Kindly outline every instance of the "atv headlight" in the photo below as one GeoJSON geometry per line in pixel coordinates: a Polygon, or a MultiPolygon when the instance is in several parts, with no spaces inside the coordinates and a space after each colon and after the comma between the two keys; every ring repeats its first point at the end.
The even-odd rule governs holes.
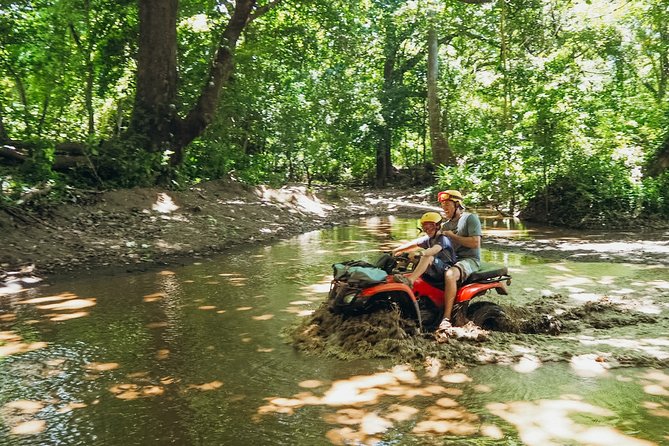
{"type": "Polygon", "coordinates": [[[350,304],[355,298],[357,293],[353,292],[354,293],[349,293],[344,295],[342,299],[342,302],[345,304],[350,304]]]}

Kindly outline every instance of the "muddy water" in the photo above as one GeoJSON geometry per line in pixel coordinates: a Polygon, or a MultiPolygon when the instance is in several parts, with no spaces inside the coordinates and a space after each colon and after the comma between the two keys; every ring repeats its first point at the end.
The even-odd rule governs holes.
{"type": "Polygon", "coordinates": [[[349,344],[333,335],[309,337],[308,342],[296,342],[296,332],[304,335],[327,292],[331,263],[352,258],[373,259],[384,249],[416,235],[414,221],[390,219],[368,219],[351,226],[310,233],[272,246],[258,247],[185,267],[125,276],[83,279],[47,284],[19,294],[0,297],[0,444],[17,445],[277,444],[528,445],[668,444],[669,392],[669,269],[663,267],[598,263],[549,262],[528,256],[485,250],[486,260],[508,265],[514,277],[510,297],[491,297],[524,324],[548,315],[561,321],[561,334],[491,333],[479,342],[454,339],[443,345],[424,337],[403,338],[399,327],[393,331],[394,339],[349,344]]]}

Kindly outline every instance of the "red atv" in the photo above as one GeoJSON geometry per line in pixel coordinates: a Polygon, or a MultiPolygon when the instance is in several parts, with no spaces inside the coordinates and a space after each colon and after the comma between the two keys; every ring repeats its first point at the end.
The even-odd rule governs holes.
{"type": "MultiPolygon", "coordinates": [[[[394,281],[393,274],[410,272],[413,265],[406,254],[393,258],[386,254],[374,265],[361,261],[351,261],[333,265],[334,275],[328,297],[331,312],[352,315],[369,313],[393,307],[399,308],[402,316],[415,320],[423,331],[434,331],[443,319],[444,307],[444,281],[435,279],[425,274],[415,281],[412,289],[403,283],[394,281]]],[[[457,326],[461,326],[470,321],[485,329],[496,330],[503,329],[506,325],[506,316],[500,305],[487,301],[479,301],[471,303],[472,299],[483,295],[489,290],[494,289],[501,295],[508,295],[506,285],[510,285],[511,278],[506,267],[484,265],[479,271],[473,274],[458,289],[453,308],[451,321],[457,326]]]]}

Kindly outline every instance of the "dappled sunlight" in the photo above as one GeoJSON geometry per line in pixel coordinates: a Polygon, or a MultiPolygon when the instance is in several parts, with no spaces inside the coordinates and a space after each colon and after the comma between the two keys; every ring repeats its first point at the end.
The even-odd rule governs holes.
{"type": "Polygon", "coordinates": [[[60,302],[71,299],[75,299],[78,297],[76,294],[69,292],[65,292],[60,294],[35,298],[24,300],[17,302],[20,304],[34,304],[36,305],[41,304],[45,304],[51,302],[60,302]]]}
{"type": "Polygon", "coordinates": [[[651,253],[664,254],[669,255],[669,243],[658,241],[638,241],[634,242],[630,241],[620,242],[594,242],[590,241],[586,243],[580,242],[568,242],[562,241],[558,243],[557,249],[564,251],[579,251],[586,250],[602,254],[611,253],[624,253],[628,252],[633,253],[639,251],[651,253]]]}
{"type": "MultiPolygon", "coordinates": [[[[308,391],[299,393],[290,398],[278,397],[267,397],[267,404],[259,408],[254,420],[259,421],[263,415],[274,414],[293,415],[297,409],[307,406],[322,406],[336,408],[336,412],[324,414],[324,421],[342,426],[328,431],[325,437],[334,444],[372,444],[381,441],[383,435],[399,423],[415,419],[414,435],[444,435],[469,436],[477,434],[501,438],[501,429],[487,424],[484,431],[478,416],[465,409],[452,397],[462,395],[463,390],[431,383],[423,383],[407,365],[396,366],[390,370],[369,375],[353,376],[347,379],[335,381],[319,395],[308,391]],[[420,404],[418,406],[396,403],[386,406],[382,403],[388,398],[405,400],[420,404]],[[426,409],[419,409],[425,402],[417,402],[415,398],[436,399],[426,409]]],[[[441,381],[450,384],[463,384],[472,381],[466,374],[450,372],[441,375],[441,381]]],[[[327,384],[319,380],[308,380],[298,383],[301,388],[312,389],[323,387],[327,384]]]]}
{"type": "Polygon", "coordinates": [[[169,349],[165,348],[163,349],[158,349],[155,354],[155,359],[159,361],[165,360],[169,358],[170,354],[171,353],[169,349]]]}
{"type": "Polygon", "coordinates": [[[33,417],[42,411],[47,407],[47,403],[43,401],[22,399],[20,400],[9,401],[0,408],[0,418],[5,426],[9,427],[9,434],[18,436],[35,435],[45,430],[46,424],[45,420],[34,419],[33,417]]]}
{"type": "Polygon", "coordinates": [[[669,281],[663,280],[656,280],[648,282],[648,285],[650,285],[656,288],[669,290],[669,281]]]}
{"type": "Polygon", "coordinates": [[[512,366],[513,370],[519,373],[531,373],[537,370],[542,364],[541,360],[533,355],[525,354],[512,366]]]}
{"type": "Polygon", "coordinates": [[[104,372],[117,369],[120,365],[114,362],[108,363],[103,363],[93,362],[85,365],[85,369],[92,372],[104,372]]]}
{"type": "Polygon", "coordinates": [[[310,285],[303,286],[299,289],[303,292],[304,295],[325,294],[330,290],[332,275],[324,277],[318,282],[310,285]]]}
{"type": "Polygon", "coordinates": [[[228,285],[236,286],[241,287],[248,285],[246,282],[248,279],[248,277],[229,277],[228,280],[228,285]]]}
{"type": "Polygon", "coordinates": [[[151,322],[146,324],[146,327],[152,329],[166,328],[167,327],[170,325],[167,321],[157,321],[155,322],[151,322]]]}
{"type": "Polygon", "coordinates": [[[568,399],[554,400],[521,401],[502,403],[491,403],[486,406],[491,413],[498,416],[516,427],[524,444],[531,446],[541,446],[571,444],[584,444],[596,446],[607,446],[611,445],[622,446],[639,446],[652,445],[653,443],[628,436],[613,427],[602,425],[590,426],[576,422],[571,418],[575,415],[584,415],[585,419],[607,417],[614,417],[614,412],[580,401],[568,399]]]}
{"type": "Polygon", "coordinates": [[[43,401],[25,400],[15,400],[7,403],[3,406],[3,410],[7,409],[18,412],[22,414],[34,414],[42,410],[46,405],[43,401]]]}
{"type": "Polygon", "coordinates": [[[612,366],[608,358],[611,355],[595,354],[583,354],[585,355],[573,356],[570,361],[570,365],[572,369],[577,375],[585,377],[591,377],[605,374],[612,366]]]}
{"type": "Polygon", "coordinates": [[[455,384],[460,384],[473,381],[472,380],[469,376],[468,376],[462,373],[450,373],[442,376],[441,380],[448,383],[455,384]]]}
{"type": "MultiPolygon", "coordinates": [[[[641,376],[641,382],[644,392],[650,395],[667,397],[669,394],[669,375],[662,371],[658,370],[649,370],[641,376]]],[[[665,403],[669,406],[669,401],[665,403]]]]}
{"type": "Polygon", "coordinates": [[[303,388],[308,388],[312,389],[324,386],[326,383],[322,381],[318,380],[304,380],[306,381],[299,382],[298,385],[299,386],[303,388]]]}
{"type": "Polygon", "coordinates": [[[88,407],[88,404],[80,402],[69,402],[64,405],[57,410],[56,413],[61,414],[69,413],[70,412],[77,409],[80,409],[88,407]]]}
{"type": "Polygon", "coordinates": [[[302,307],[304,306],[313,304],[313,302],[308,300],[299,300],[297,301],[291,301],[289,306],[282,310],[284,312],[297,315],[299,317],[305,317],[311,315],[316,311],[314,309],[304,308],[302,307]]]}
{"type": "Polygon", "coordinates": [[[264,315],[254,316],[252,318],[253,320],[260,321],[265,321],[270,320],[275,317],[274,316],[273,314],[262,314],[264,315]]]}
{"type": "Polygon", "coordinates": [[[24,435],[34,435],[43,432],[46,428],[46,422],[43,420],[33,420],[29,421],[23,422],[11,428],[10,433],[13,435],[23,436],[24,435]]]}
{"type": "Polygon", "coordinates": [[[578,291],[579,289],[575,287],[593,283],[592,279],[586,277],[572,276],[556,276],[550,277],[549,275],[550,284],[551,286],[561,288],[576,288],[578,291]]]}
{"type": "Polygon", "coordinates": [[[291,305],[296,305],[294,306],[301,305],[310,305],[314,302],[306,300],[300,300],[298,301],[292,301],[288,303],[291,305]]]}
{"type": "Polygon", "coordinates": [[[174,271],[167,270],[163,270],[157,273],[157,274],[161,276],[172,276],[176,274],[174,271]]]}
{"type": "Polygon", "coordinates": [[[649,298],[639,297],[635,297],[632,299],[627,295],[622,296],[607,296],[604,300],[616,305],[620,308],[646,314],[658,315],[663,311],[662,307],[667,307],[667,303],[658,303],[649,298]]]}
{"type": "Polygon", "coordinates": [[[117,384],[109,388],[109,390],[116,398],[124,400],[133,400],[141,398],[155,397],[163,394],[165,390],[164,387],[156,385],[148,385],[142,386],[137,384],[125,383],[117,384]]]}
{"type": "Polygon", "coordinates": [[[267,202],[273,202],[293,207],[298,211],[310,214],[314,214],[324,218],[329,211],[333,209],[333,206],[324,203],[314,195],[308,192],[305,186],[285,186],[280,189],[270,189],[261,184],[258,189],[261,199],[267,202]]]}
{"type": "MultiPolygon", "coordinates": [[[[663,371],[659,370],[650,370],[642,374],[640,383],[643,387],[644,392],[651,397],[662,397],[661,401],[644,401],[642,405],[651,415],[669,419],[669,391],[669,375],[663,371]]],[[[669,440],[669,436],[664,437],[669,440]]]]}
{"type": "Polygon", "coordinates": [[[208,391],[209,391],[218,389],[223,386],[223,382],[216,380],[207,383],[197,384],[190,384],[185,387],[189,390],[208,391]]]}
{"type": "Polygon", "coordinates": [[[299,317],[305,317],[313,314],[317,310],[312,309],[308,309],[292,306],[288,306],[290,307],[286,307],[283,311],[289,313],[294,314],[299,317]]]}
{"type": "Polygon", "coordinates": [[[20,354],[41,349],[47,347],[47,342],[24,342],[22,336],[13,331],[0,331],[0,358],[7,356],[20,354]]]}
{"type": "Polygon", "coordinates": [[[15,322],[17,318],[17,317],[16,313],[5,313],[0,315],[0,322],[15,322]]]}
{"type": "Polygon", "coordinates": [[[4,283],[0,282],[0,296],[6,295],[17,294],[25,290],[25,289],[20,282],[16,282],[4,283]]]}
{"type": "Polygon", "coordinates": [[[96,305],[96,299],[75,299],[62,302],[43,305],[37,305],[37,309],[46,310],[65,311],[85,308],[90,307],[96,305]]]}
{"type": "MultiPolygon", "coordinates": [[[[643,338],[639,339],[617,338],[595,338],[591,336],[582,335],[577,338],[580,343],[584,345],[606,345],[621,349],[626,349],[638,351],[660,360],[665,360],[669,358],[669,339],[665,338],[643,338]]],[[[599,362],[605,362],[601,358],[599,362]]]]}
{"type": "Polygon", "coordinates": [[[154,293],[143,296],[143,301],[148,303],[149,302],[155,302],[160,300],[166,297],[167,295],[166,293],[162,292],[158,292],[154,293]]]}
{"type": "Polygon", "coordinates": [[[166,214],[171,213],[180,208],[176,205],[171,197],[166,193],[161,192],[158,195],[155,203],[152,204],[152,210],[157,211],[155,212],[166,214]]]}
{"type": "Polygon", "coordinates": [[[581,303],[594,302],[601,300],[603,296],[600,294],[593,293],[577,292],[573,292],[567,295],[575,302],[581,303]]]}

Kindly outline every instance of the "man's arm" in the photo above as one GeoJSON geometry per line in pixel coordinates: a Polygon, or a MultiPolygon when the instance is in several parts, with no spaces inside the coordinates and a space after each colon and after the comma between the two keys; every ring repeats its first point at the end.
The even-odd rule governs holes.
{"type": "Polygon", "coordinates": [[[458,245],[467,247],[468,248],[480,248],[481,244],[481,236],[461,236],[457,235],[451,231],[443,231],[442,233],[447,237],[458,245]]]}

